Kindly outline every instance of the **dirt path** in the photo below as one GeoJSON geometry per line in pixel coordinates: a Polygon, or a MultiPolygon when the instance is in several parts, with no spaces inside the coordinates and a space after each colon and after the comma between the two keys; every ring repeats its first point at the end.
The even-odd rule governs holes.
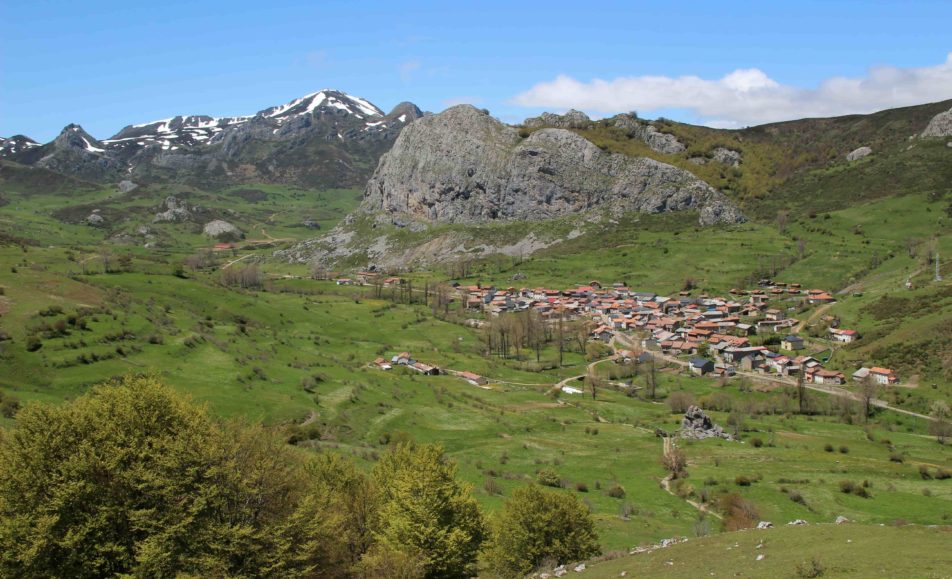
{"type": "Polygon", "coordinates": [[[239,262],[247,258],[252,256],[254,254],[248,254],[232,260],[224,264],[220,269],[222,270],[226,269],[239,262]]]}
{"type": "Polygon", "coordinates": [[[822,305],[805,320],[801,321],[792,332],[795,334],[802,332],[808,325],[817,319],[833,306],[835,304],[828,303],[822,305]]]}
{"type": "MultiPolygon", "coordinates": [[[[698,502],[690,499],[684,498],[683,500],[700,512],[721,519],[722,515],[709,509],[707,505],[698,502]]],[[[663,445],[663,455],[666,457],[674,451],[676,447],[672,437],[666,436],[662,437],[663,445]]],[[[662,488],[671,495],[677,498],[682,499],[675,492],[670,489],[671,481],[674,480],[674,473],[670,473],[666,477],[662,479],[661,484],[662,488]]]]}

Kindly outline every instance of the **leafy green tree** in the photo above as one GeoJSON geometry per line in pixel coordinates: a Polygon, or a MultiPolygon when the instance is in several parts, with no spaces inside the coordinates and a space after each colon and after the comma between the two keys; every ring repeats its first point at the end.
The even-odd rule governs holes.
{"type": "Polygon", "coordinates": [[[337,508],[328,504],[329,496],[318,494],[289,448],[261,429],[237,424],[221,425],[153,377],[130,377],[97,387],[72,403],[60,406],[28,405],[18,413],[15,427],[0,439],[0,576],[98,577],[120,575],[155,576],[308,576],[333,570],[327,554],[337,551],[337,508]]]}
{"type": "Polygon", "coordinates": [[[488,562],[493,570],[503,577],[523,577],[548,559],[564,563],[588,558],[600,552],[593,520],[586,506],[573,495],[544,489],[536,485],[515,489],[502,510],[493,520],[491,540],[487,555],[488,562]]]}
{"type": "Polygon", "coordinates": [[[479,550],[485,534],[485,523],[469,486],[461,483],[456,479],[457,465],[446,459],[442,446],[433,445],[398,444],[382,457],[373,470],[372,477],[378,494],[379,516],[374,535],[377,541],[375,554],[388,551],[404,553],[409,560],[421,560],[425,578],[468,577],[474,575],[479,550]]]}

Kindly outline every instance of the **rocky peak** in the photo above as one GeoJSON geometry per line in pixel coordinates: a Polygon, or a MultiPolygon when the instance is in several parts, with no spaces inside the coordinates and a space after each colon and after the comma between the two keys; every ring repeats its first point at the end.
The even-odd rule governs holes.
{"type": "Polygon", "coordinates": [[[0,137],[0,157],[5,157],[19,153],[40,146],[40,144],[26,136],[18,134],[8,138],[4,138],[0,137]]]}
{"type": "Polygon", "coordinates": [[[105,153],[105,148],[102,143],[97,140],[90,135],[78,124],[68,124],[54,140],[52,144],[55,149],[60,149],[81,150],[89,153],[100,154],[105,153]]]}
{"type": "Polygon", "coordinates": [[[699,210],[701,224],[732,223],[745,220],[741,212],[720,193],[685,170],[652,160],[605,153],[582,137],[566,129],[545,128],[521,140],[517,130],[503,124],[485,112],[468,105],[458,105],[434,116],[424,117],[404,128],[390,152],[384,154],[365,191],[364,209],[384,212],[396,217],[444,223],[469,223],[496,220],[541,220],[602,207],[619,211],[639,211],[653,213],[693,209],[699,210]]]}
{"type": "Polygon", "coordinates": [[[424,112],[411,102],[404,101],[395,106],[386,116],[389,119],[396,119],[402,122],[411,122],[424,116],[424,112]]]}

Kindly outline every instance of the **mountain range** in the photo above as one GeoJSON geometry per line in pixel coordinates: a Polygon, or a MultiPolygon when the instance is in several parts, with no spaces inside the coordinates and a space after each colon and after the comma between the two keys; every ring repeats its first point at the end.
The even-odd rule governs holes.
{"type": "Polygon", "coordinates": [[[88,181],[103,183],[126,179],[142,182],[178,182],[208,187],[247,182],[279,183],[321,188],[362,186],[375,167],[377,158],[390,147],[403,127],[424,115],[413,103],[401,103],[387,114],[367,100],[326,88],[249,116],[223,117],[184,115],[125,127],[108,139],[96,139],[77,124],[69,124],[52,142],[41,144],[21,134],[0,141],[0,158],[24,165],[42,168],[88,181]]]}

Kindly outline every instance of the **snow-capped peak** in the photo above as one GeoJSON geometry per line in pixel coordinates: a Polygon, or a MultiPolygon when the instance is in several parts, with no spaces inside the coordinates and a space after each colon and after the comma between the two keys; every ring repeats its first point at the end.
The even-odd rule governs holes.
{"type": "Polygon", "coordinates": [[[368,117],[383,117],[383,112],[367,100],[331,89],[323,89],[323,90],[311,93],[282,105],[263,110],[258,115],[268,118],[278,119],[301,115],[311,114],[321,108],[344,110],[348,113],[356,115],[361,118],[368,117]]]}

